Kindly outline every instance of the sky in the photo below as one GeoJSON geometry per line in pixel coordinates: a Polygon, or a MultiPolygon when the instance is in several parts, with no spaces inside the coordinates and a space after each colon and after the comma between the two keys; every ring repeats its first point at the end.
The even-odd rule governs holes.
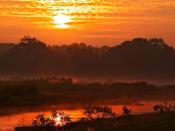
{"type": "Polygon", "coordinates": [[[29,35],[34,36],[39,39],[49,44],[53,45],[66,44],[70,44],[76,42],[84,42],[93,45],[97,46],[108,45],[115,45],[127,40],[138,37],[151,38],[157,37],[158,38],[162,38],[170,45],[175,47],[175,0],[0,0],[0,42],[17,42],[25,35],[29,35]]]}

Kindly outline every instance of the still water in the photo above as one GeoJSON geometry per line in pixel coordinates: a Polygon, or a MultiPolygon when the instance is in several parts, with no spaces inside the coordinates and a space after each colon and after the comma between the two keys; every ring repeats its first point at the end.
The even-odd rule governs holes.
{"type": "MultiPolygon", "coordinates": [[[[47,116],[49,116],[52,109],[48,108],[50,109],[43,111],[31,111],[33,112],[28,111],[23,113],[19,113],[11,115],[8,115],[0,117],[0,131],[14,130],[13,129],[14,127],[19,126],[24,126],[31,125],[32,121],[35,117],[36,115],[44,113],[47,116]]],[[[150,102],[143,102],[135,103],[128,105],[129,109],[131,110],[133,114],[139,114],[153,112],[153,107],[155,104],[159,104],[163,102],[156,101],[152,101],[150,102]]],[[[76,121],[80,118],[84,117],[83,112],[83,108],[71,109],[66,109],[62,108],[61,110],[57,109],[60,111],[66,112],[65,113],[70,115],[72,119],[72,121],[76,121]]],[[[123,114],[122,113],[122,109],[123,105],[109,105],[113,110],[114,111],[119,115],[123,114]]],[[[169,104],[174,104],[175,102],[173,101],[169,102],[167,103],[169,104]]]]}

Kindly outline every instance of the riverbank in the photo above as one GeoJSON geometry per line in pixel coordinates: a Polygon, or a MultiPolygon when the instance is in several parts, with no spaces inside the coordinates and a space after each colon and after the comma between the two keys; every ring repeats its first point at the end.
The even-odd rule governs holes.
{"type": "Polygon", "coordinates": [[[70,124],[63,127],[58,128],[52,127],[34,127],[30,126],[22,127],[17,127],[16,126],[15,131],[49,131],[47,130],[54,131],[85,131],[89,130],[94,131],[174,131],[175,129],[175,112],[166,112],[162,113],[153,113],[138,115],[133,115],[125,117],[119,117],[111,119],[105,119],[86,121],[82,121],[74,122],[70,124]]]}

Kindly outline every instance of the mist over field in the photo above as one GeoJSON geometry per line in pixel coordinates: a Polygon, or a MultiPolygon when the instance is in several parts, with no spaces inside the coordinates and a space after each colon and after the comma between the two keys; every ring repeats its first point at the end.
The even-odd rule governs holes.
{"type": "Polygon", "coordinates": [[[175,1],[173,0],[0,0],[0,131],[175,131],[175,44],[175,1]]]}

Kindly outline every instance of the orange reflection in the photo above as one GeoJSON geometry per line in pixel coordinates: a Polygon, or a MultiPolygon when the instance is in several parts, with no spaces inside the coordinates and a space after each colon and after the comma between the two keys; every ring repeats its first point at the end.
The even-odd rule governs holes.
{"type": "MultiPolygon", "coordinates": [[[[41,114],[45,114],[46,116],[50,116],[50,111],[36,111],[38,112],[33,112],[21,113],[13,115],[11,115],[0,117],[0,121],[1,125],[0,130],[11,129],[17,126],[22,126],[31,125],[32,121],[35,117],[36,115],[41,114]],[[5,121],[7,122],[4,122],[5,121]]],[[[140,102],[143,104],[134,103],[130,105],[128,105],[129,108],[133,114],[140,114],[144,113],[153,112],[153,107],[155,104],[162,103],[159,101],[151,101],[149,102],[140,102]]],[[[76,107],[78,108],[74,110],[68,109],[59,110],[62,111],[66,114],[69,114],[71,116],[72,120],[72,121],[76,121],[83,117],[84,117],[83,112],[83,108],[81,107],[76,107]]],[[[122,115],[122,111],[123,105],[109,105],[113,110],[113,111],[117,113],[118,116],[122,115]]],[[[170,103],[170,104],[175,102],[173,101],[172,101],[168,103],[170,103]]]]}

